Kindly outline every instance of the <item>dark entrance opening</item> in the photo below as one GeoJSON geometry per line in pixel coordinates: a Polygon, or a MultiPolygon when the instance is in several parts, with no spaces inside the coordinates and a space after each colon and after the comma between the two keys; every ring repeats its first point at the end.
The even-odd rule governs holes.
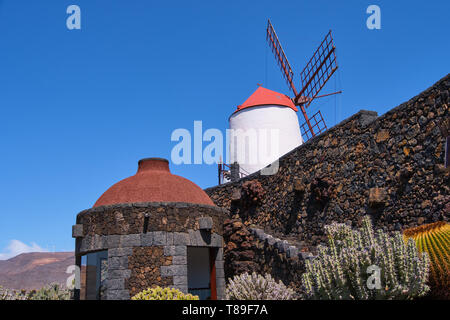
{"type": "Polygon", "coordinates": [[[216,285],[216,280],[215,259],[217,251],[215,248],[201,247],[188,247],[187,252],[188,282],[188,292],[194,295],[198,295],[201,300],[217,300],[216,285]]]}

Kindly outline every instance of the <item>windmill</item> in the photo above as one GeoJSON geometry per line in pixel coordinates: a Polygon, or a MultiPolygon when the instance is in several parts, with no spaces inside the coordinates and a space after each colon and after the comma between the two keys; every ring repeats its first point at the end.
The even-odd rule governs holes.
{"type": "Polygon", "coordinates": [[[277,62],[290,89],[295,96],[291,99],[295,105],[299,107],[306,121],[300,126],[306,137],[305,141],[327,130],[326,124],[320,111],[316,112],[312,117],[308,117],[306,110],[315,99],[341,93],[342,91],[321,95],[318,94],[338,68],[333,40],[330,30],[300,74],[302,88],[298,91],[294,84],[294,74],[274,29],[269,18],[266,33],[266,38],[277,60],[277,62]]]}

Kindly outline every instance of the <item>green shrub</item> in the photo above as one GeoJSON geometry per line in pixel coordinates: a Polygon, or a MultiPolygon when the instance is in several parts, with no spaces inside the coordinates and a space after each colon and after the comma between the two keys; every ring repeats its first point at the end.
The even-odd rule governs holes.
{"type": "Polygon", "coordinates": [[[226,288],[226,299],[229,300],[293,300],[295,296],[295,292],[291,289],[285,286],[281,281],[277,282],[267,273],[264,277],[253,272],[251,275],[244,273],[231,278],[226,288]]]}
{"type": "Polygon", "coordinates": [[[345,224],[334,223],[325,227],[328,238],[328,246],[318,246],[318,257],[310,261],[306,261],[306,271],[302,276],[302,283],[308,299],[409,299],[425,295],[429,289],[427,285],[430,261],[426,253],[419,253],[412,239],[405,243],[401,233],[397,232],[392,238],[380,229],[375,234],[369,217],[365,216],[363,220],[363,227],[359,230],[353,230],[345,224]],[[380,271],[380,287],[369,289],[368,282],[373,280],[372,273],[367,269],[371,266],[377,266],[380,271]]]}
{"type": "Polygon", "coordinates": [[[135,300],[199,300],[199,297],[191,294],[185,294],[178,289],[170,288],[162,288],[158,286],[157,287],[144,290],[137,294],[130,299],[135,300]]]}

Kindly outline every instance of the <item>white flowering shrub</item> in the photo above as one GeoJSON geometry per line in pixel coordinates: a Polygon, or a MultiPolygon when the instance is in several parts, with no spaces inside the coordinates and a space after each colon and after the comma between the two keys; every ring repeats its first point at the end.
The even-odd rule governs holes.
{"type": "Polygon", "coordinates": [[[226,288],[226,299],[229,300],[295,300],[295,292],[291,289],[285,286],[281,281],[277,282],[268,273],[264,276],[259,275],[254,272],[250,275],[246,273],[232,277],[229,282],[226,288]]]}
{"type": "Polygon", "coordinates": [[[347,225],[334,223],[325,227],[328,238],[328,246],[318,246],[318,257],[310,261],[306,261],[306,271],[302,276],[302,282],[307,298],[312,299],[400,299],[409,299],[422,296],[428,292],[429,288],[426,284],[428,279],[430,262],[427,253],[419,253],[414,241],[410,238],[406,243],[400,232],[391,237],[381,230],[374,232],[370,219],[367,215],[363,220],[363,227],[359,230],[353,230],[347,225]],[[374,274],[370,272],[369,266],[374,266],[380,271],[379,288],[367,285],[373,281],[374,274]]]}

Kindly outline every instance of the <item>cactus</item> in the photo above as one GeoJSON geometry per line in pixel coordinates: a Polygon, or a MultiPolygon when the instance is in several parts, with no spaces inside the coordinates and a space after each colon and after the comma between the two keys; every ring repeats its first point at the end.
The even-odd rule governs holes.
{"type": "Polygon", "coordinates": [[[286,287],[281,281],[277,282],[267,273],[264,277],[253,272],[251,275],[244,273],[235,277],[229,281],[229,283],[226,288],[226,299],[229,300],[293,300],[295,296],[295,292],[291,289],[286,287]]]}
{"type": "Polygon", "coordinates": [[[67,289],[61,288],[59,284],[55,283],[52,283],[36,291],[31,291],[33,292],[29,293],[30,300],[69,300],[70,298],[70,291],[67,289]]]}
{"type": "Polygon", "coordinates": [[[158,286],[157,287],[144,290],[137,294],[130,299],[135,300],[199,300],[198,296],[190,294],[185,294],[179,290],[174,288],[162,288],[158,286]]]}
{"type": "Polygon", "coordinates": [[[415,242],[420,252],[426,252],[430,255],[431,264],[430,283],[433,289],[444,292],[446,291],[448,297],[450,285],[450,224],[442,221],[404,230],[404,234],[405,240],[412,238],[415,242]]]}
{"type": "Polygon", "coordinates": [[[363,220],[363,227],[359,230],[353,230],[347,225],[334,223],[325,227],[328,238],[328,247],[318,245],[318,255],[315,259],[305,261],[306,271],[302,276],[302,283],[307,299],[354,299],[358,300],[377,299],[409,299],[425,295],[429,289],[427,285],[430,261],[427,253],[419,253],[412,239],[405,244],[402,234],[398,232],[392,237],[388,236],[383,230],[374,231],[369,217],[365,216],[363,220]],[[368,286],[374,279],[373,268],[380,270],[379,287],[368,286]]]}
{"type": "Polygon", "coordinates": [[[38,290],[32,290],[28,291],[24,290],[13,290],[2,288],[0,285],[0,300],[70,300],[70,291],[67,289],[61,288],[59,284],[55,283],[52,283],[38,290]]]}

